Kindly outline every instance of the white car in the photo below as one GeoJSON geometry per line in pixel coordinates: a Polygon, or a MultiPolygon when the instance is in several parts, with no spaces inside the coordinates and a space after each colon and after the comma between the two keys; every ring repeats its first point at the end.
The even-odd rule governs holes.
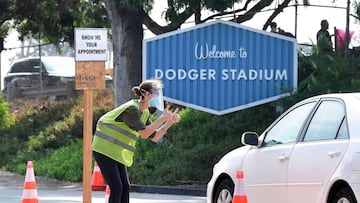
{"type": "Polygon", "coordinates": [[[213,168],[213,175],[207,186],[207,203],[231,203],[236,179],[236,172],[242,169],[244,176],[245,193],[249,203],[357,203],[360,199],[360,93],[341,93],[321,95],[306,99],[292,106],[277,119],[259,136],[253,132],[247,132],[242,135],[241,141],[245,146],[240,147],[226,154],[213,168]]]}

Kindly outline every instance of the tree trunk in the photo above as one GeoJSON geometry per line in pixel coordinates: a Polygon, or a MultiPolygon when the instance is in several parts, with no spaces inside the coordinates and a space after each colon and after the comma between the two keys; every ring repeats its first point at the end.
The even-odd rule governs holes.
{"type": "Polygon", "coordinates": [[[143,29],[142,25],[144,17],[141,9],[130,9],[121,7],[118,0],[104,0],[111,24],[114,56],[114,89],[115,107],[116,107],[129,100],[134,96],[131,90],[133,86],[141,84],[142,70],[142,51],[143,29]]]}

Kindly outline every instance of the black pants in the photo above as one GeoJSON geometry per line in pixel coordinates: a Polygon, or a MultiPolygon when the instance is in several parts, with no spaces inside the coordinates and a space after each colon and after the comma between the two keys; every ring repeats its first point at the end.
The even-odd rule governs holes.
{"type": "Polygon", "coordinates": [[[93,156],[99,167],[106,183],[107,184],[109,185],[110,189],[109,203],[129,203],[129,195],[130,185],[128,177],[127,170],[126,166],[102,154],[93,151],[93,156]]]}

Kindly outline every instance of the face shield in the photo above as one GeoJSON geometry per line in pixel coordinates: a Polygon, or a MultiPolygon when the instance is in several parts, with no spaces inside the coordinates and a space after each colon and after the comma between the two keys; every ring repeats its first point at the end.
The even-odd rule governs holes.
{"type": "Polygon", "coordinates": [[[164,111],[164,104],[162,88],[153,88],[151,91],[153,97],[150,101],[150,105],[148,106],[152,107],[156,107],[158,111],[164,111]]]}

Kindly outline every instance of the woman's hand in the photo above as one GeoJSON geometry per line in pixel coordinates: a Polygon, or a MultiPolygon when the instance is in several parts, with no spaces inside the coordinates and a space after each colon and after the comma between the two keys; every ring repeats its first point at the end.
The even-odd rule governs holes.
{"type": "Polygon", "coordinates": [[[180,115],[177,113],[179,109],[177,107],[173,113],[172,112],[171,121],[174,123],[178,123],[180,120],[180,115]]]}
{"type": "Polygon", "coordinates": [[[166,121],[169,121],[173,123],[178,123],[180,119],[180,115],[177,113],[179,110],[177,107],[172,113],[169,109],[169,106],[165,106],[167,107],[165,108],[163,113],[162,116],[166,121]]]}
{"type": "Polygon", "coordinates": [[[171,120],[172,118],[172,113],[173,112],[169,111],[169,106],[166,106],[166,107],[163,112],[162,115],[163,118],[167,121],[171,120]]]}

